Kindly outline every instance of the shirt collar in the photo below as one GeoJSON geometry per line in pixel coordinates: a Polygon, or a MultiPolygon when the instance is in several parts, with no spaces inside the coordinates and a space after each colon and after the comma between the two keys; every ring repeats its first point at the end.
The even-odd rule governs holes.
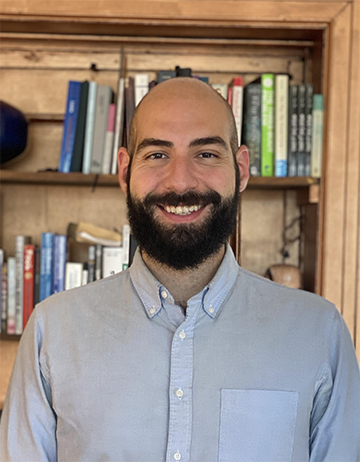
{"type": "MultiPolygon", "coordinates": [[[[220,309],[225,299],[230,292],[234,284],[238,274],[238,266],[231,248],[227,243],[225,255],[215,275],[208,285],[207,285],[197,294],[192,297],[188,302],[188,306],[201,301],[203,310],[213,319],[220,313],[220,309]]],[[[162,308],[162,294],[165,290],[172,300],[170,292],[157,280],[145,264],[142,258],[139,247],[135,254],[132,264],[129,269],[131,280],[138,295],[144,306],[147,315],[151,320],[162,308]]]]}

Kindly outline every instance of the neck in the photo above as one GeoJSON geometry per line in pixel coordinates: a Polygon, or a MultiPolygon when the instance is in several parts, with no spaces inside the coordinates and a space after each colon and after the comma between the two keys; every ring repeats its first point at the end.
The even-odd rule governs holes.
{"type": "Polygon", "coordinates": [[[220,251],[210,257],[205,261],[195,268],[180,270],[176,270],[155,260],[142,251],[142,256],[143,260],[149,269],[159,282],[165,286],[171,293],[176,303],[182,307],[186,312],[187,303],[190,298],[199,292],[211,281],[219,267],[225,254],[225,246],[221,247],[220,251]]]}

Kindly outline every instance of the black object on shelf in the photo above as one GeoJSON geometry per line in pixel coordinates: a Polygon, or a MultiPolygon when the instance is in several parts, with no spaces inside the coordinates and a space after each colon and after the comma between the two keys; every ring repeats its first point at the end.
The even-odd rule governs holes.
{"type": "Polygon", "coordinates": [[[4,164],[20,156],[25,150],[27,145],[28,131],[28,123],[23,113],[19,110],[7,103],[0,101],[0,163],[4,164]]]}

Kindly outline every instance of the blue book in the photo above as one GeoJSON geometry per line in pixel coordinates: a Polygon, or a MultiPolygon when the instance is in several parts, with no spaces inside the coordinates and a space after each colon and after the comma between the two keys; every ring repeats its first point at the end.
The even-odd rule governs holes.
{"type": "Polygon", "coordinates": [[[66,253],[66,247],[67,239],[66,235],[54,235],[54,245],[53,268],[53,293],[61,292],[61,291],[65,290],[65,275],[66,253]]]}
{"type": "Polygon", "coordinates": [[[48,232],[46,233],[42,233],[41,243],[40,258],[40,302],[52,294],[52,285],[53,279],[52,275],[53,269],[53,233],[48,232]]]}
{"type": "Polygon", "coordinates": [[[67,102],[62,144],[61,153],[59,163],[58,171],[64,173],[69,173],[71,170],[75,141],[76,130],[78,117],[80,103],[81,89],[81,82],[73,81],[69,81],[68,95],[67,102]]]}

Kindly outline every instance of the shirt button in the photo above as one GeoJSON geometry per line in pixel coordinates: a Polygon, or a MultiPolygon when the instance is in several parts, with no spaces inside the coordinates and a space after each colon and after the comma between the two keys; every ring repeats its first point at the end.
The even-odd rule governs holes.
{"type": "Polygon", "coordinates": [[[168,295],[166,291],[162,291],[161,294],[162,298],[166,299],[168,295]]]}
{"type": "Polygon", "coordinates": [[[181,459],[181,454],[178,452],[177,451],[174,455],[174,459],[178,461],[181,459]]]}
{"type": "Polygon", "coordinates": [[[214,309],[210,304],[208,311],[211,313],[214,313],[215,310],[214,309]]]}
{"type": "Polygon", "coordinates": [[[176,390],[176,395],[179,399],[182,398],[183,394],[184,394],[182,390],[181,389],[177,389],[179,390],[176,390]]]}
{"type": "Polygon", "coordinates": [[[156,311],[155,307],[153,307],[149,310],[150,314],[154,314],[156,311]]]}
{"type": "Polygon", "coordinates": [[[183,339],[187,336],[186,335],[184,331],[182,331],[179,333],[179,337],[182,339],[183,339]]]}

